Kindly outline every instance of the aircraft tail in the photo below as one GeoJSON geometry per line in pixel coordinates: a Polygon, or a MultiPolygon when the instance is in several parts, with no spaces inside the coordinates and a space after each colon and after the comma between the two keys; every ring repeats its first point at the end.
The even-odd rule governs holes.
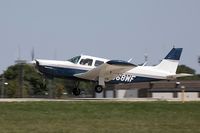
{"type": "Polygon", "coordinates": [[[157,69],[168,72],[174,74],[176,74],[176,72],[179,62],[181,54],[183,49],[181,48],[173,48],[163,60],[156,66],[154,67],[157,69]]]}

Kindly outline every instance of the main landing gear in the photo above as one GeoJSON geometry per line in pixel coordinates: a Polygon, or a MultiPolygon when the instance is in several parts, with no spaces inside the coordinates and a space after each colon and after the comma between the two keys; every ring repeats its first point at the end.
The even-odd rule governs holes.
{"type": "MultiPolygon", "coordinates": [[[[105,78],[100,76],[98,78],[98,82],[96,84],[95,88],[94,88],[96,93],[101,93],[102,92],[104,87],[105,87],[105,78]]],[[[73,90],[73,94],[76,96],[80,95],[81,92],[79,88],[78,90],[79,82],[78,80],[75,84],[75,88],[73,90]]]]}
{"type": "MultiPolygon", "coordinates": [[[[76,81],[75,86],[72,91],[73,95],[78,96],[81,94],[81,90],[79,88],[79,82],[77,82],[76,81]]],[[[96,85],[94,89],[96,93],[101,93],[103,90],[103,86],[101,85],[96,85]]]]}
{"type": "Polygon", "coordinates": [[[95,88],[95,92],[97,93],[101,93],[103,90],[103,86],[99,85],[96,85],[95,88]]]}
{"type": "MultiPolygon", "coordinates": [[[[81,91],[78,87],[75,87],[75,89],[74,87],[72,91],[73,95],[78,96],[80,95],[81,91]]],[[[95,85],[95,92],[97,93],[101,93],[103,91],[103,87],[101,85],[97,85],[96,87],[95,85]]]]}

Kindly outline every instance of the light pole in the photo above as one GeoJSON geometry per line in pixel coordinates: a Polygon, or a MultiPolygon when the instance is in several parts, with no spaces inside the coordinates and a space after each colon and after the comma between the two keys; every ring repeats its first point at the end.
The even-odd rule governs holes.
{"type": "Polygon", "coordinates": [[[21,98],[23,97],[23,88],[24,82],[23,84],[24,80],[23,82],[24,72],[23,67],[25,63],[26,65],[26,60],[17,60],[15,61],[19,66],[19,84],[18,97],[21,98]]]}
{"type": "Polygon", "coordinates": [[[5,82],[4,72],[3,70],[2,79],[1,78],[2,82],[0,83],[2,83],[1,90],[1,98],[4,98],[5,88],[5,86],[9,85],[7,84],[9,83],[5,82]]]}
{"type": "Polygon", "coordinates": [[[198,58],[198,63],[200,66],[200,55],[198,58]]]}
{"type": "Polygon", "coordinates": [[[182,103],[186,102],[185,101],[185,86],[183,85],[181,85],[181,92],[182,90],[181,97],[182,103]]]}
{"type": "Polygon", "coordinates": [[[198,62],[200,65],[200,55],[198,58],[198,62]]]}
{"type": "Polygon", "coordinates": [[[2,83],[1,94],[1,98],[4,98],[4,83],[5,81],[4,76],[4,72],[3,70],[2,79],[2,83]]]}

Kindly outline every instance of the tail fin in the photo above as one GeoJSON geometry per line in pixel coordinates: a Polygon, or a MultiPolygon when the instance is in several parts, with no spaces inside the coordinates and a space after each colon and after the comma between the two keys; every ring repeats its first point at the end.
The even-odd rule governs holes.
{"type": "Polygon", "coordinates": [[[173,74],[175,74],[177,69],[181,54],[183,49],[181,48],[173,48],[163,60],[156,66],[154,67],[157,69],[164,71],[169,72],[173,74]]]}

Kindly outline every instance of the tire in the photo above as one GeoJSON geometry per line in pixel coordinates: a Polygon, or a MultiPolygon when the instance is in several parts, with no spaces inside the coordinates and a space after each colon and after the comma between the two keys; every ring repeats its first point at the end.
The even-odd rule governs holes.
{"type": "Polygon", "coordinates": [[[103,91],[103,87],[101,85],[97,85],[96,87],[95,85],[95,92],[97,93],[101,93],[103,91]]]}
{"type": "Polygon", "coordinates": [[[78,96],[79,96],[81,91],[80,90],[79,88],[74,88],[72,92],[73,92],[73,95],[78,96]]]}

